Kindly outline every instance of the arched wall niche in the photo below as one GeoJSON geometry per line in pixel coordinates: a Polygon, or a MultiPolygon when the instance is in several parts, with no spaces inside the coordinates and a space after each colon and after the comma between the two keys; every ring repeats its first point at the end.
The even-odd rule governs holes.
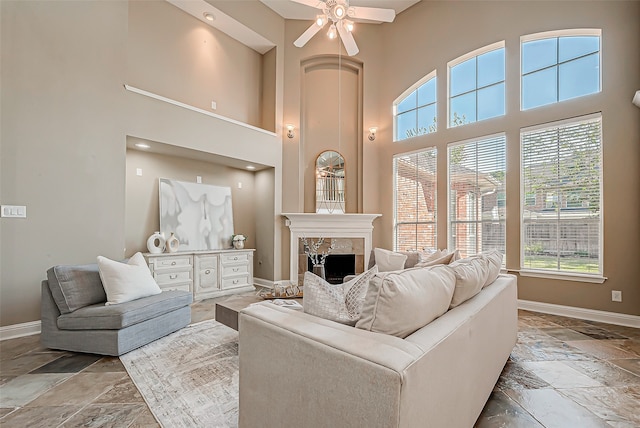
{"type": "Polygon", "coordinates": [[[315,161],[320,153],[327,150],[335,150],[345,157],[345,168],[349,171],[347,175],[345,212],[350,213],[363,213],[362,185],[363,139],[363,64],[356,60],[338,55],[323,55],[312,57],[301,61],[301,89],[300,161],[304,193],[304,213],[315,213],[315,161]]]}

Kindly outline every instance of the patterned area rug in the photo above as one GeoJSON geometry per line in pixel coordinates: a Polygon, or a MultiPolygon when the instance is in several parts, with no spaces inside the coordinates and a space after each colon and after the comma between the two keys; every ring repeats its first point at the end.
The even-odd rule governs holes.
{"type": "Polygon", "coordinates": [[[124,355],[120,358],[131,378],[140,391],[159,423],[164,427],[237,427],[238,421],[238,332],[211,319],[188,327],[124,355]]]}

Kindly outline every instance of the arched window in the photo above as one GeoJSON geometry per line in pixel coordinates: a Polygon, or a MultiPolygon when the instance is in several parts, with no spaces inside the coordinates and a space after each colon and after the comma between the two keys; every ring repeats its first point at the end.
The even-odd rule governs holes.
{"type": "Polygon", "coordinates": [[[436,92],[436,72],[434,70],[406,91],[395,101],[393,106],[394,122],[394,141],[400,141],[409,138],[437,131],[436,114],[436,103],[437,99],[436,92]]]}
{"type": "Polygon", "coordinates": [[[504,115],[505,111],[505,55],[504,40],[471,52],[448,63],[449,83],[449,128],[504,115]]]}
{"type": "Polygon", "coordinates": [[[600,47],[601,29],[581,29],[579,30],[565,30],[533,34],[521,37],[521,109],[525,110],[595,93],[600,92],[601,88],[600,55],[600,47]]]}

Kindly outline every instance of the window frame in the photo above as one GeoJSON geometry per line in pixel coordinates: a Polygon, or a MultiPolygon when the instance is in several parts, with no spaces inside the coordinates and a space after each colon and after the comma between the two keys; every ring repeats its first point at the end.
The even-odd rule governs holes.
{"type": "MultiPolygon", "coordinates": [[[[465,125],[503,117],[507,115],[507,105],[506,101],[508,88],[507,82],[506,53],[506,46],[505,39],[477,49],[452,60],[447,63],[447,116],[446,121],[448,129],[458,127],[456,126],[452,126],[451,121],[451,69],[456,66],[470,59],[477,57],[495,50],[501,49],[505,49],[505,61],[504,68],[505,73],[503,82],[504,84],[504,104],[505,114],[481,120],[476,120],[465,125]]],[[[477,109],[477,93],[479,89],[476,84],[476,88],[472,91],[476,93],[476,119],[478,114],[477,109]]],[[[497,85],[495,83],[489,86],[497,85]]]]}
{"type": "Polygon", "coordinates": [[[602,114],[600,112],[526,127],[520,129],[520,141],[519,145],[520,155],[519,165],[520,181],[520,220],[519,224],[520,230],[520,267],[517,271],[521,276],[574,281],[593,283],[602,283],[608,278],[604,276],[604,204],[603,181],[603,133],[602,114]],[[524,267],[525,261],[525,242],[524,211],[526,203],[525,198],[525,169],[523,163],[522,139],[524,134],[570,125],[595,121],[600,120],[599,186],[600,206],[598,231],[599,261],[599,272],[594,274],[543,269],[536,269],[524,267]]]}
{"type": "Polygon", "coordinates": [[[399,142],[420,136],[427,135],[437,132],[437,124],[438,120],[437,109],[438,100],[437,75],[437,71],[435,69],[423,77],[404,91],[394,100],[392,105],[393,125],[393,142],[399,142]],[[435,101],[432,103],[421,105],[416,105],[415,109],[407,110],[408,111],[414,110],[417,112],[421,107],[425,107],[429,105],[434,105],[436,112],[436,131],[405,138],[401,139],[397,139],[397,129],[398,105],[401,103],[410,95],[432,79],[436,79],[435,101]]]}
{"type": "MultiPolygon", "coordinates": [[[[567,101],[575,100],[587,96],[591,96],[602,93],[602,29],[594,28],[580,28],[576,29],[566,29],[535,33],[520,36],[519,57],[519,85],[520,111],[523,112],[547,107],[567,101]],[[559,81],[556,82],[558,91],[556,95],[557,100],[555,102],[536,106],[525,109],[523,105],[523,93],[524,89],[523,80],[523,44],[529,42],[554,38],[571,37],[580,37],[582,36],[586,37],[597,36],[599,39],[599,50],[598,48],[599,62],[598,91],[596,92],[562,100],[559,99],[559,81]]],[[[560,63],[556,62],[553,66],[547,68],[555,67],[559,67],[560,63]]],[[[530,72],[527,75],[534,73],[530,72]]]]}

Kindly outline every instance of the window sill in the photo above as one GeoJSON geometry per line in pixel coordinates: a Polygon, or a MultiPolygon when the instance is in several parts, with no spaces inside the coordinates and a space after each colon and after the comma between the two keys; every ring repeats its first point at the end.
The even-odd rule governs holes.
{"type": "Polygon", "coordinates": [[[538,270],[523,269],[519,270],[515,270],[509,269],[509,272],[517,272],[520,276],[560,280],[582,282],[602,284],[608,278],[600,275],[581,274],[577,273],[571,274],[572,273],[553,272],[538,270]]]}

